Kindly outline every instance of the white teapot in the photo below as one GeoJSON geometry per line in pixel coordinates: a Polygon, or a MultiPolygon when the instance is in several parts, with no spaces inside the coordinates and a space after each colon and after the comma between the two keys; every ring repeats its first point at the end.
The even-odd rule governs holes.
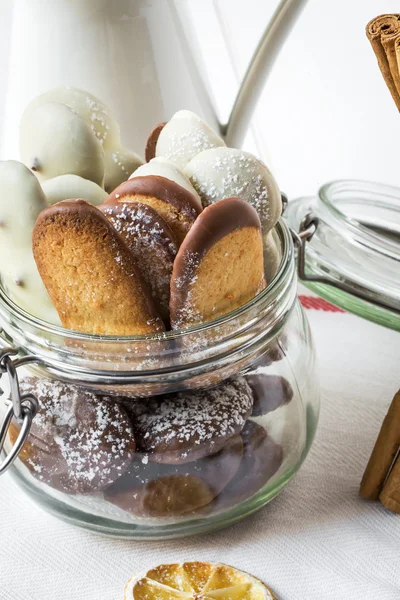
{"type": "Polygon", "coordinates": [[[36,96],[52,88],[64,85],[85,89],[98,97],[111,107],[121,126],[122,142],[141,155],[148,133],[156,123],[169,119],[174,112],[182,108],[190,109],[197,113],[225,136],[229,144],[238,146],[243,138],[252,112],[269,71],[290,29],[307,0],[282,0],[266,29],[240,88],[228,124],[218,123],[215,111],[200,73],[197,51],[185,26],[187,3],[174,0],[13,0],[9,2],[11,29],[3,124],[2,158],[18,158],[18,126],[24,108],[36,96]]]}

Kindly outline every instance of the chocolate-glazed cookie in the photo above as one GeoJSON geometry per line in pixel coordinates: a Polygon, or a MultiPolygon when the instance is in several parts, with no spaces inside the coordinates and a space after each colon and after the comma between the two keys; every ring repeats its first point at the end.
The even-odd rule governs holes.
{"type": "MultiPolygon", "coordinates": [[[[133,459],[136,446],[132,427],[126,411],[111,398],[97,395],[76,386],[55,381],[32,378],[26,378],[20,382],[21,392],[35,394],[39,403],[39,410],[33,421],[31,432],[20,456],[21,460],[36,479],[58,490],[72,494],[88,494],[105,489],[124,473],[133,459]]],[[[20,427],[14,422],[10,432],[10,437],[12,444],[18,435],[20,427]]]]}
{"type": "Polygon", "coordinates": [[[114,190],[109,196],[105,203],[107,204],[139,202],[150,205],[153,209],[157,211],[167,223],[175,235],[178,245],[182,242],[201,211],[201,207],[193,194],[188,190],[169,179],[154,175],[139,177],[134,177],[123,183],[114,190]]]}
{"type": "Polygon", "coordinates": [[[158,139],[162,130],[165,126],[167,122],[162,122],[157,125],[151,132],[147,140],[145,148],[145,156],[146,162],[150,162],[156,155],[156,147],[158,139]]]}
{"type": "Polygon", "coordinates": [[[282,406],[289,403],[293,397],[293,390],[291,385],[288,380],[280,376],[274,375],[269,375],[262,373],[251,373],[246,375],[246,380],[254,393],[254,400],[252,416],[261,416],[273,411],[282,406]]]}
{"type": "Polygon", "coordinates": [[[252,392],[244,377],[237,377],[228,380],[211,389],[165,395],[151,400],[126,403],[126,408],[131,417],[136,439],[138,452],[146,453],[151,462],[171,464],[180,464],[190,462],[217,452],[223,447],[229,438],[241,432],[248,417],[251,413],[253,404],[252,392]]]}
{"type": "Polygon", "coordinates": [[[215,501],[216,505],[226,508],[236,505],[252,496],[268,482],[278,470],[282,464],[283,456],[282,447],[271,439],[264,428],[254,422],[249,420],[246,424],[241,434],[243,442],[243,457],[239,468],[235,476],[215,501]]]}
{"type": "Polygon", "coordinates": [[[174,234],[161,216],[149,206],[140,202],[132,203],[122,203],[118,202],[114,204],[103,204],[98,207],[106,216],[119,234],[123,237],[134,257],[144,280],[149,288],[157,309],[165,324],[169,324],[169,313],[170,281],[175,257],[178,249],[174,234]]]}
{"type": "Polygon", "coordinates": [[[263,247],[260,222],[256,210],[245,201],[237,198],[226,198],[206,208],[199,216],[181,246],[175,259],[171,283],[170,317],[172,329],[184,328],[225,315],[249,301],[265,287],[263,260],[263,247]]]}
{"type": "Polygon", "coordinates": [[[242,458],[243,444],[241,437],[237,435],[229,439],[218,453],[200,459],[194,462],[180,465],[162,465],[149,462],[146,455],[134,460],[125,474],[106,490],[104,496],[106,500],[135,515],[145,517],[165,517],[176,516],[194,511],[208,504],[218,495],[237,473],[242,458]]]}

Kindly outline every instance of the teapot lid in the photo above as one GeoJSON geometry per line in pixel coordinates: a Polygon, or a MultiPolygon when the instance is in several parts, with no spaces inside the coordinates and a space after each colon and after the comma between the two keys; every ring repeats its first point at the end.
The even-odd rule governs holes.
{"type": "Polygon", "coordinates": [[[292,231],[294,242],[298,249],[298,274],[303,284],[323,298],[350,312],[387,327],[400,331],[400,188],[367,181],[349,180],[338,180],[323,185],[316,196],[299,198],[288,203],[284,216],[292,231]]]}

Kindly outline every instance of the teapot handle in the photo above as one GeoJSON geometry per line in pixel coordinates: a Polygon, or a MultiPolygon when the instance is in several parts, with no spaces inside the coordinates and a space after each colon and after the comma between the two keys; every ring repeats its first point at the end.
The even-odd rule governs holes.
{"type": "Polygon", "coordinates": [[[242,81],[227,123],[221,128],[228,146],[240,147],[249,125],[250,120],[267,79],[278,55],[307,1],[308,0],[281,0],[276,10],[267,26],[255,51],[242,81]]]}

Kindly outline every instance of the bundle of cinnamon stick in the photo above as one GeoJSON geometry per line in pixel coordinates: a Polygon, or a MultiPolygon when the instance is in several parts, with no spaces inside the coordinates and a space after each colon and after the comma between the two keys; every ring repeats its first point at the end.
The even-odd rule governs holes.
{"type": "Polygon", "coordinates": [[[400,389],[394,397],[381,429],[361,483],[360,492],[361,496],[370,500],[375,500],[379,499],[385,507],[394,512],[400,514],[400,389]]]}
{"type": "Polygon", "coordinates": [[[366,25],[366,33],[369,40],[376,55],[380,69],[388,88],[400,112],[400,14],[384,14],[373,19],[366,25]]]}

